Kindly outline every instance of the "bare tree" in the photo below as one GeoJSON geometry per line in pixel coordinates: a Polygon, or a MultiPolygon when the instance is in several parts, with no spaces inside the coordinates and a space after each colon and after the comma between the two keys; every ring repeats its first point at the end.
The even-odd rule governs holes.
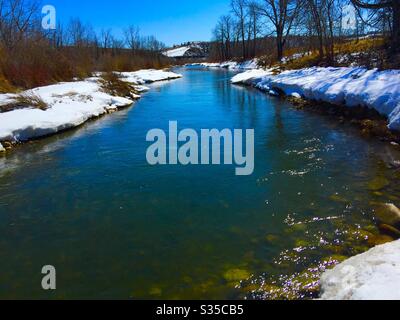
{"type": "Polygon", "coordinates": [[[246,60],[246,39],[245,35],[246,31],[246,18],[247,20],[246,0],[232,0],[231,3],[232,12],[238,20],[238,24],[240,37],[242,46],[242,58],[246,60]]]}
{"type": "Polygon", "coordinates": [[[106,49],[111,47],[112,41],[112,30],[110,29],[102,29],[100,33],[100,44],[103,49],[106,49]]]}
{"type": "Polygon", "coordinates": [[[134,26],[129,26],[128,28],[124,30],[125,40],[125,41],[127,45],[132,51],[132,53],[135,53],[140,47],[141,46],[140,41],[140,31],[138,27],[134,26]]]}
{"type": "Polygon", "coordinates": [[[259,12],[267,18],[273,26],[276,36],[277,56],[278,60],[282,60],[285,46],[288,38],[294,26],[295,21],[300,11],[301,6],[303,2],[302,0],[264,0],[262,5],[259,6],[259,12]]]}
{"type": "Polygon", "coordinates": [[[220,24],[221,22],[221,29],[223,33],[222,36],[224,50],[224,54],[228,60],[232,57],[231,46],[233,28],[232,21],[232,17],[229,15],[224,15],[226,16],[221,17],[220,24]]]}
{"type": "Polygon", "coordinates": [[[37,1],[23,0],[0,0],[0,35],[2,43],[8,48],[12,48],[14,47],[25,38],[34,33],[38,33],[38,24],[39,18],[38,13],[39,4],[37,1]]]}
{"type": "Polygon", "coordinates": [[[249,25],[250,26],[249,31],[249,38],[251,35],[252,41],[252,56],[255,57],[257,53],[257,38],[259,34],[260,30],[259,21],[260,16],[257,2],[253,1],[252,1],[248,3],[248,5],[249,25]]]}
{"type": "Polygon", "coordinates": [[[360,8],[365,9],[376,11],[383,10],[390,10],[392,15],[392,24],[391,28],[392,32],[392,51],[400,51],[400,0],[350,0],[356,8],[360,8]]]}

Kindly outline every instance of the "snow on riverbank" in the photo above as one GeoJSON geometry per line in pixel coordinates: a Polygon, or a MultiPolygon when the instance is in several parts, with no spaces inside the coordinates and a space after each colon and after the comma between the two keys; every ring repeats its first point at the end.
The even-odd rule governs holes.
{"type": "Polygon", "coordinates": [[[362,106],[375,109],[382,115],[387,117],[389,121],[389,128],[395,130],[400,130],[400,70],[395,70],[379,71],[375,69],[369,70],[359,67],[326,68],[315,67],[305,69],[286,71],[277,75],[269,74],[267,69],[265,76],[260,70],[261,75],[258,77],[248,73],[240,74],[232,79],[232,83],[237,83],[250,84],[261,90],[269,92],[278,90],[287,95],[301,96],[306,99],[326,102],[338,105],[342,105],[350,107],[362,106]]]}
{"type": "Polygon", "coordinates": [[[252,69],[236,75],[231,79],[231,83],[236,84],[244,84],[249,85],[253,84],[256,79],[259,79],[266,76],[272,75],[272,69],[266,69],[268,70],[260,69],[252,69]]]}
{"type": "Polygon", "coordinates": [[[222,68],[230,70],[247,70],[258,69],[258,60],[256,59],[252,59],[254,60],[250,60],[242,62],[228,61],[220,63],[201,63],[189,64],[189,66],[200,66],[208,68],[222,68]]]}
{"type": "MultiPolygon", "coordinates": [[[[35,138],[45,136],[78,126],[90,119],[132,104],[132,100],[121,97],[114,97],[107,93],[103,92],[97,78],[89,78],[84,81],[80,81],[57,84],[33,89],[26,92],[23,94],[39,96],[49,107],[46,111],[27,106],[26,108],[0,113],[0,141],[10,141],[14,142],[25,141],[35,138]]],[[[142,70],[137,72],[123,73],[124,80],[135,85],[141,85],[145,83],[174,79],[182,77],[180,75],[170,72],[155,70],[142,70]]],[[[9,94],[0,94],[0,104],[6,104],[12,102],[15,95],[9,94]]],[[[143,86],[139,86],[139,91],[144,91],[143,86]]],[[[140,98],[139,94],[135,97],[140,98]]]]}
{"type": "Polygon", "coordinates": [[[324,274],[321,279],[322,299],[325,300],[400,300],[400,292],[399,288],[400,278],[400,240],[395,242],[390,243],[376,247],[365,253],[349,259],[324,274]]]}
{"type": "Polygon", "coordinates": [[[123,79],[128,82],[133,84],[140,85],[160,81],[172,80],[175,79],[180,78],[183,76],[172,72],[160,70],[149,69],[147,70],[142,70],[134,72],[124,72],[120,73],[123,79]]]}

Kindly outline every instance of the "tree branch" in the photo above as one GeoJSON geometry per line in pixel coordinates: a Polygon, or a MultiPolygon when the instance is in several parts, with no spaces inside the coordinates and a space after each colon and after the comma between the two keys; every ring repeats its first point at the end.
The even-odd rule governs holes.
{"type": "Polygon", "coordinates": [[[364,1],[360,0],[351,0],[354,6],[359,7],[366,9],[379,9],[391,7],[393,4],[393,0],[390,0],[382,1],[378,3],[368,3],[364,1]]]}

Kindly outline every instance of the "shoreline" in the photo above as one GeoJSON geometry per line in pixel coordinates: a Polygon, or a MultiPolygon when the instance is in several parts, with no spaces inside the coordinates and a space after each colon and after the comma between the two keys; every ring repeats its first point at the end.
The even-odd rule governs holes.
{"type": "MultiPolygon", "coordinates": [[[[348,108],[343,105],[337,105],[326,102],[322,102],[313,100],[308,100],[301,97],[285,95],[275,92],[267,93],[274,97],[284,99],[288,101],[292,104],[292,108],[299,111],[312,112],[322,116],[327,117],[336,121],[340,124],[349,125],[359,130],[361,135],[368,138],[376,138],[383,142],[387,142],[396,146],[400,145],[400,130],[390,130],[388,127],[388,122],[386,118],[374,110],[366,107],[358,107],[348,108]]],[[[235,84],[247,87],[252,85],[246,84],[235,84]]],[[[258,90],[263,91],[253,86],[252,87],[258,90]]]]}
{"type": "MultiPolygon", "coordinates": [[[[228,69],[243,71],[231,78],[231,83],[236,85],[251,86],[271,96],[284,98],[293,104],[294,108],[298,110],[310,111],[336,119],[341,123],[348,123],[359,128],[364,136],[375,137],[394,144],[400,144],[400,80],[395,79],[395,75],[400,78],[400,70],[388,70],[384,72],[380,72],[375,69],[370,70],[363,68],[319,68],[315,67],[306,69],[293,70],[277,73],[277,68],[265,69],[243,69],[241,63],[236,66],[230,64],[228,69]],[[365,83],[365,92],[355,93],[353,82],[358,80],[365,83]],[[379,87],[383,93],[374,91],[367,85],[369,81],[374,85],[379,87]],[[386,72],[392,79],[385,78],[386,72]],[[331,79],[325,80],[330,75],[331,79]]],[[[203,64],[204,67],[209,68],[208,64],[203,64]]],[[[212,64],[211,68],[216,67],[212,64]]]]}
{"type": "Polygon", "coordinates": [[[321,300],[400,300],[400,291],[397,286],[400,282],[400,258],[399,254],[400,246],[400,239],[389,243],[377,246],[362,254],[350,258],[339,264],[332,269],[324,272],[321,278],[321,300]]]}
{"type": "MultiPolygon", "coordinates": [[[[232,78],[231,83],[238,85],[251,86],[272,96],[284,98],[291,102],[297,110],[317,112],[325,116],[338,119],[339,123],[349,123],[358,127],[363,135],[376,137],[398,147],[400,140],[400,70],[389,70],[388,73],[397,73],[399,80],[393,84],[393,95],[384,99],[384,93],[375,97],[377,102],[367,103],[368,97],[364,100],[358,98],[354,92],[349,93],[356,102],[348,105],[345,97],[340,98],[345,103],[333,103],[322,95],[317,99],[309,98],[314,96],[312,85],[310,89],[303,83],[307,83],[307,77],[301,78],[301,84],[290,78],[291,73],[301,73],[308,69],[303,69],[296,71],[288,71],[289,77],[274,82],[275,75],[274,70],[252,69],[248,70],[238,68],[243,71],[232,78]],[[380,109],[385,102],[386,106],[380,109]]],[[[400,299],[400,292],[397,287],[400,282],[400,259],[397,254],[400,247],[400,241],[396,235],[391,242],[378,245],[361,254],[349,258],[322,273],[319,282],[319,296],[321,300],[379,300],[400,299]]],[[[400,210],[392,203],[386,205],[387,209],[383,217],[377,217],[378,227],[381,231],[381,235],[385,237],[387,231],[400,234],[400,210]]],[[[310,83],[314,84],[323,83],[324,78],[316,78],[310,83]]],[[[379,71],[363,69],[363,73],[373,73],[379,71]]],[[[340,89],[336,94],[343,95],[345,86],[340,89]]],[[[377,84],[383,92],[385,86],[377,84]]],[[[357,81],[357,76],[347,82],[357,81]]],[[[318,68],[310,68],[309,70],[318,70],[318,68]]],[[[331,85],[336,85],[339,79],[331,85]]],[[[333,70],[341,70],[339,67],[333,70]]],[[[335,102],[335,96],[331,97],[335,102]]],[[[383,77],[382,82],[386,81],[383,77]]]]}
{"type": "MultiPolygon", "coordinates": [[[[49,107],[43,110],[28,106],[22,108],[0,113],[0,155],[4,155],[8,150],[12,149],[15,145],[48,137],[80,126],[89,121],[131,106],[140,98],[142,93],[149,90],[144,84],[179,79],[182,75],[162,70],[147,69],[134,72],[120,72],[121,80],[133,86],[137,92],[129,98],[113,95],[106,92],[101,86],[99,74],[81,81],[59,83],[43,87],[36,88],[22,92],[28,96],[40,97],[49,107]]],[[[13,94],[0,94],[0,104],[5,105],[18,97],[13,94]]]]}

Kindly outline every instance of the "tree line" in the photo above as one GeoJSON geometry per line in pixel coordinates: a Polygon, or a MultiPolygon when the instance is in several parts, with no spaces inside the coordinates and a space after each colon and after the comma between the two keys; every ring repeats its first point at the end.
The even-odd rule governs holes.
{"type": "Polygon", "coordinates": [[[245,60],[259,56],[273,53],[275,60],[280,61],[284,58],[285,52],[293,48],[301,48],[306,52],[310,51],[318,53],[320,59],[330,63],[334,60],[335,50],[335,43],[347,38],[360,38],[372,33],[386,39],[388,52],[393,55],[397,54],[400,49],[400,0],[231,0],[231,11],[220,18],[213,32],[212,58],[223,61],[234,58],[245,60]]]}
{"type": "Polygon", "coordinates": [[[142,36],[138,27],[132,26],[126,28],[120,37],[116,37],[112,29],[104,29],[98,32],[94,31],[91,25],[83,23],[79,18],[73,19],[63,25],[60,21],[54,30],[43,30],[42,25],[41,3],[36,0],[0,0],[0,92],[7,92],[16,88],[29,88],[47,84],[58,81],[68,81],[74,78],[83,78],[91,75],[92,71],[132,71],[142,68],[160,68],[168,65],[172,62],[160,53],[166,46],[153,36],[142,36]]]}

